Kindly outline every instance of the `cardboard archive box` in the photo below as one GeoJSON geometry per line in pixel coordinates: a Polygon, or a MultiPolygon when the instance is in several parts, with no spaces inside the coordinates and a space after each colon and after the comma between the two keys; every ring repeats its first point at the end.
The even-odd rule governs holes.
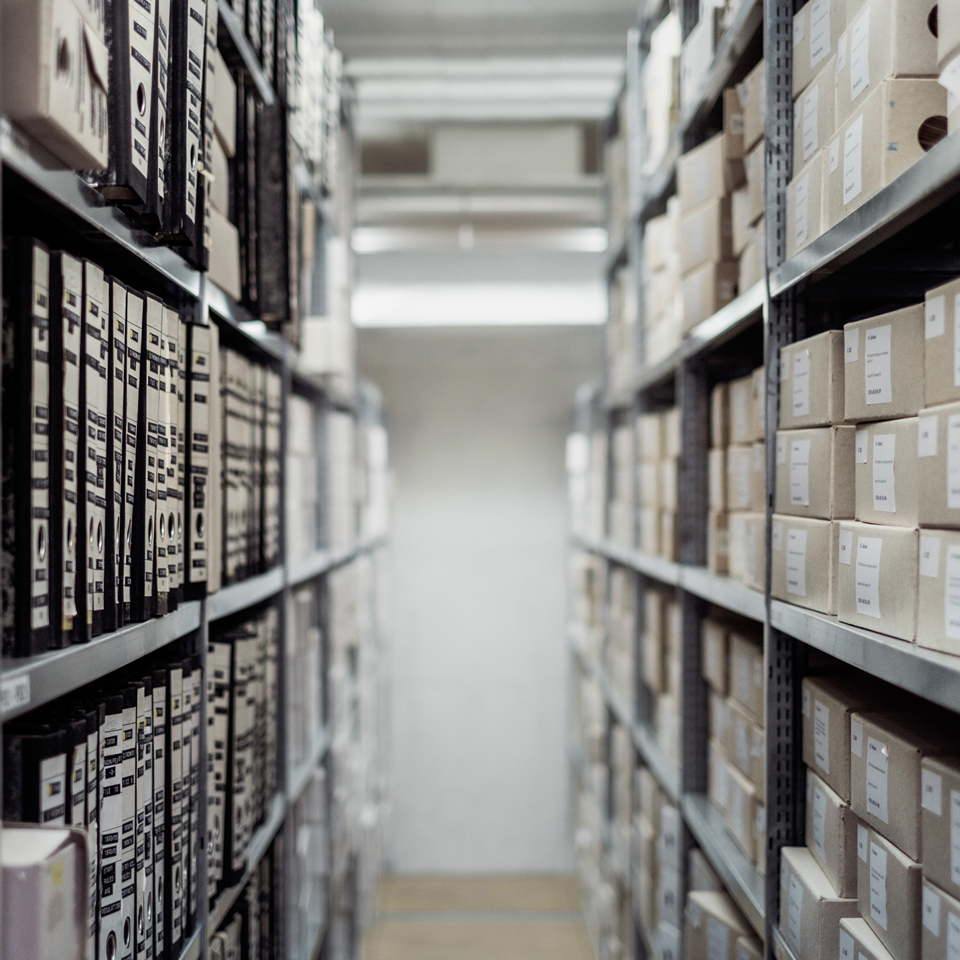
{"type": "Polygon", "coordinates": [[[748,153],[762,137],[764,132],[766,103],[766,78],[765,61],[761,60],[736,88],[743,115],[743,150],[748,153]]]}
{"type": "Polygon", "coordinates": [[[938,528],[960,528],[960,402],[925,409],[920,413],[918,431],[918,453],[920,466],[919,521],[922,526],[938,528]]]}
{"type": "Polygon", "coordinates": [[[726,812],[725,821],[729,833],[746,857],[753,863],[757,861],[756,834],[757,793],[754,784],[733,765],[729,769],[729,800],[726,812]]]}
{"type": "Polygon", "coordinates": [[[836,132],[835,109],[836,57],[830,57],[815,78],[795,100],[794,107],[794,171],[799,170],[806,164],[826,145],[836,132]]]}
{"type": "Polygon", "coordinates": [[[734,88],[727,88],[723,93],[723,113],[722,150],[724,179],[727,192],[731,192],[741,185],[745,179],[744,159],[745,155],[743,137],[743,114],[738,95],[734,88]]]}
{"type": "Polygon", "coordinates": [[[732,445],[726,448],[726,507],[732,511],[751,511],[753,502],[752,482],[753,466],[753,445],[732,445]]]}
{"type": "Polygon", "coordinates": [[[677,160],[677,190],[680,200],[682,213],[686,215],[708,201],[721,198],[727,193],[724,175],[724,155],[723,142],[724,136],[721,132],[684,154],[677,160]]]}
{"type": "Polygon", "coordinates": [[[918,446],[918,417],[903,418],[860,425],[856,430],[856,519],[865,523],[910,527],[917,526],[919,514],[920,463],[917,456],[918,446]]]}
{"type": "Polygon", "coordinates": [[[920,530],[919,551],[918,606],[917,641],[919,646],[952,654],[960,654],[960,530],[933,530],[924,528],[920,530]]]}
{"type": "Polygon", "coordinates": [[[687,958],[708,957],[708,942],[711,946],[709,953],[711,960],[737,960],[736,947],[738,937],[750,936],[751,928],[727,893],[692,892],[687,896],[685,942],[687,958]]]}
{"type": "Polygon", "coordinates": [[[715,511],[725,511],[728,507],[727,448],[722,447],[708,450],[708,499],[710,510],[715,511]]]}
{"type": "Polygon", "coordinates": [[[835,521],[778,515],[774,515],[771,563],[771,593],[773,597],[830,615],[837,613],[837,553],[839,526],[835,521]]]}
{"type": "Polygon", "coordinates": [[[846,0],[810,0],[794,15],[793,32],[793,97],[798,97],[818,75],[822,75],[824,65],[835,55],[838,42],[846,26],[846,0]]]}
{"type": "Polygon", "coordinates": [[[718,262],[711,261],[688,273],[682,278],[682,287],[683,317],[681,331],[684,335],[690,332],[698,325],[734,299],[736,295],[739,272],[737,260],[723,260],[718,262]]]}
{"type": "Polygon", "coordinates": [[[844,331],[831,330],[781,348],[780,357],[781,396],[779,427],[783,430],[839,424],[844,421],[844,331]]]}
{"type": "Polygon", "coordinates": [[[726,697],[728,690],[728,645],[730,626],[728,622],[717,617],[707,616],[701,622],[702,666],[703,677],[714,691],[721,697],[726,697]]]}
{"type": "Polygon", "coordinates": [[[705,264],[734,260],[732,233],[731,204],[729,195],[709,200],[689,213],[683,215],[680,228],[680,269],[683,276],[705,264]]]}
{"type": "Polygon", "coordinates": [[[955,280],[927,291],[925,299],[925,344],[924,371],[925,405],[932,405],[960,400],[960,323],[960,280],[955,280]]]}
{"type": "Polygon", "coordinates": [[[748,193],[748,219],[751,224],[756,222],[765,214],[765,144],[762,138],[749,152],[744,160],[748,193]]]}
{"type": "Polygon", "coordinates": [[[923,326],[924,320],[923,305],[916,305],[888,313],[855,321],[844,326],[844,371],[845,421],[850,422],[901,418],[914,416],[922,409],[924,356],[923,326]]]}
{"type": "Polygon", "coordinates": [[[729,444],[748,444],[764,438],[763,418],[763,367],[748,376],[729,382],[728,386],[729,396],[729,444]]]}
{"type": "Polygon", "coordinates": [[[765,718],[764,683],[764,658],[762,641],[739,628],[731,629],[729,644],[729,672],[730,696],[740,704],[756,722],[762,724],[765,718]]]}
{"type": "Polygon", "coordinates": [[[766,528],[765,515],[761,513],[736,512],[727,514],[728,532],[728,562],[730,575],[752,589],[762,592],[765,588],[766,560],[765,534],[766,528]]]}
{"type": "Polygon", "coordinates": [[[723,448],[730,442],[729,434],[730,430],[729,405],[729,383],[719,383],[711,390],[710,411],[710,442],[712,448],[723,448]]]}
{"type": "Polygon", "coordinates": [[[787,259],[791,258],[811,242],[819,237],[826,229],[824,182],[824,165],[826,154],[823,149],[814,154],[807,164],[801,168],[796,166],[799,171],[790,182],[787,189],[787,259]]]}
{"type": "Polygon", "coordinates": [[[956,955],[957,945],[960,941],[960,902],[939,888],[924,877],[922,885],[922,908],[921,953],[923,960],[951,960],[956,955]]]}
{"type": "Polygon", "coordinates": [[[863,918],[859,917],[845,918],[840,921],[839,944],[839,960],[894,960],[890,953],[863,918]]]}
{"type": "Polygon", "coordinates": [[[923,758],[921,765],[921,845],[923,852],[923,876],[954,898],[960,897],[960,794],[960,759],[945,756],[937,757],[929,756],[923,758]]]}
{"type": "Polygon", "coordinates": [[[855,446],[857,430],[854,426],[834,426],[799,430],[782,430],[777,433],[775,507],[777,513],[823,519],[852,519],[855,514],[855,446]]]}
{"type": "Polygon", "coordinates": [[[807,774],[806,844],[839,896],[848,898],[857,896],[857,820],[848,804],[809,768],[807,774]]]}

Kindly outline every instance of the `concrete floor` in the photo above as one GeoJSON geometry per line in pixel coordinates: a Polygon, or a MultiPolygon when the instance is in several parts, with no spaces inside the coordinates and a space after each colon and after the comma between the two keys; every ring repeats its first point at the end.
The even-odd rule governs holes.
{"type": "Polygon", "coordinates": [[[443,877],[396,877],[384,879],[379,892],[377,920],[365,938],[361,954],[362,960],[593,960],[592,948],[580,912],[580,896],[577,882],[571,877],[443,877]]]}

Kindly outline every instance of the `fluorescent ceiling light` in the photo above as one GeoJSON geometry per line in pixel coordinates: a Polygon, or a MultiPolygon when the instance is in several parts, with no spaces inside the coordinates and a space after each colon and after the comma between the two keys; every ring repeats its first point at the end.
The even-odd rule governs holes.
{"type": "Polygon", "coordinates": [[[469,223],[458,227],[438,228],[402,228],[360,227],[353,230],[351,238],[352,250],[358,254],[372,254],[399,251],[466,249],[482,251],[509,250],[603,253],[607,248],[607,231],[603,228],[554,228],[495,230],[479,229],[469,223]]]}
{"type": "Polygon", "coordinates": [[[359,57],[348,60],[344,70],[349,77],[361,79],[376,77],[464,77],[485,78],[509,76],[606,76],[622,79],[625,68],[624,57],[554,57],[422,58],[359,57]]]}
{"type": "Polygon", "coordinates": [[[570,284],[508,284],[504,283],[422,284],[359,284],[353,294],[352,309],[354,323],[359,327],[431,327],[565,325],[602,325],[607,316],[607,297],[604,285],[600,282],[570,284]]]}

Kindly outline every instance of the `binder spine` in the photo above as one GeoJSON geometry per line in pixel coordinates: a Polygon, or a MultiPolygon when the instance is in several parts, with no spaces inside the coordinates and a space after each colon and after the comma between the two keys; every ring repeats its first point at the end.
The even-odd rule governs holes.
{"type": "Polygon", "coordinates": [[[135,886],[134,892],[135,942],[136,958],[146,956],[146,913],[147,909],[146,896],[146,850],[145,846],[146,826],[146,800],[148,789],[143,746],[146,732],[146,716],[147,706],[144,683],[138,682],[134,684],[136,692],[135,751],[135,864],[134,870],[135,886]]]}
{"type": "Polygon", "coordinates": [[[166,941],[167,957],[174,958],[178,956],[182,938],[183,879],[182,870],[182,695],[183,673],[181,665],[168,668],[167,708],[167,721],[170,725],[167,764],[168,804],[167,829],[167,858],[168,876],[165,884],[166,890],[166,941]]]}
{"type": "Polygon", "coordinates": [[[90,860],[88,934],[88,945],[87,954],[88,960],[96,960],[97,956],[99,921],[99,907],[100,825],[100,777],[101,773],[100,736],[104,715],[99,704],[86,711],[87,726],[86,823],[89,840],[90,860]]]}
{"type": "Polygon", "coordinates": [[[198,266],[205,270],[209,264],[209,254],[212,247],[212,233],[210,224],[212,163],[215,131],[214,126],[214,103],[216,79],[216,60],[218,21],[218,0],[206,0],[206,26],[205,47],[203,141],[203,168],[201,181],[202,195],[202,208],[201,229],[195,256],[198,266]]]}
{"type": "MultiPolygon", "coordinates": [[[[144,346],[145,331],[143,298],[128,291],[127,302],[127,331],[125,403],[124,480],[123,515],[124,534],[123,539],[123,600],[125,620],[132,620],[134,595],[142,613],[142,585],[138,590],[134,590],[134,544],[143,549],[140,539],[143,506],[138,501],[138,491],[142,491],[145,482],[140,473],[145,462],[140,455],[141,433],[145,444],[146,427],[140,428],[141,407],[144,402],[145,387],[143,380],[144,346]]],[[[142,564],[138,564],[138,570],[142,571],[142,564]]]]}
{"type": "Polygon", "coordinates": [[[51,508],[50,255],[43,245],[30,241],[12,241],[8,255],[5,285],[9,293],[3,340],[3,375],[6,383],[18,383],[20,388],[8,392],[3,404],[3,562],[0,574],[3,590],[3,655],[30,655],[47,649],[51,642],[51,508]],[[29,471],[23,467],[24,457],[29,457],[29,471]]]}
{"type": "Polygon", "coordinates": [[[169,315],[171,311],[165,306],[162,311],[160,337],[157,353],[158,374],[157,379],[158,400],[157,409],[155,490],[156,494],[155,552],[156,556],[154,568],[156,573],[155,596],[155,610],[158,616],[168,613],[168,600],[169,586],[167,564],[168,532],[167,499],[167,467],[169,460],[170,399],[169,382],[169,366],[167,346],[170,326],[169,315]]]}
{"type": "Polygon", "coordinates": [[[123,763],[123,706],[121,697],[115,696],[107,699],[104,722],[101,728],[100,857],[98,957],[102,960],[114,960],[132,949],[130,944],[124,944],[121,872],[121,845],[123,821],[122,767],[123,763]]]}
{"type": "Polygon", "coordinates": [[[189,399],[187,406],[187,426],[189,462],[189,480],[186,540],[186,570],[189,587],[188,596],[196,597],[205,595],[207,582],[209,523],[208,509],[214,492],[210,485],[211,433],[211,369],[211,327],[191,325],[189,329],[190,344],[189,399]]]}
{"type": "Polygon", "coordinates": [[[123,691],[123,704],[121,730],[121,782],[122,816],[120,835],[120,871],[122,931],[123,937],[119,960],[125,960],[134,956],[135,943],[136,865],[136,740],[137,696],[135,687],[126,687],[123,691]]]}
{"type": "Polygon", "coordinates": [[[187,340],[188,326],[181,319],[179,327],[178,354],[178,409],[177,442],[177,577],[178,601],[184,599],[186,568],[186,540],[188,531],[186,490],[187,480],[187,368],[188,346],[187,340]]]}
{"type": "Polygon", "coordinates": [[[200,812],[200,785],[201,765],[200,750],[201,698],[204,694],[203,675],[200,665],[199,658],[195,658],[191,674],[192,688],[191,720],[193,749],[192,750],[189,782],[190,796],[190,814],[189,821],[190,853],[188,865],[189,893],[188,906],[189,930],[193,930],[197,921],[199,900],[200,895],[198,890],[200,854],[200,832],[199,828],[200,812]]]}
{"type": "Polygon", "coordinates": [[[273,369],[266,372],[266,412],[264,465],[264,504],[263,527],[264,549],[264,569],[270,569],[280,561],[280,495],[282,479],[282,379],[273,369]]]}
{"type": "Polygon", "coordinates": [[[150,125],[150,147],[145,204],[139,212],[145,226],[158,233],[164,224],[164,205],[167,199],[166,187],[168,176],[169,150],[169,134],[167,120],[167,101],[168,91],[170,24],[170,0],[154,0],[156,20],[154,35],[150,125]]]}
{"type": "Polygon", "coordinates": [[[87,727],[86,720],[82,718],[77,720],[71,720],[68,725],[69,748],[67,788],[67,806],[65,819],[67,825],[85,828],[86,822],[87,784],[87,727]]]}
{"type": "Polygon", "coordinates": [[[153,856],[154,860],[153,889],[155,909],[153,934],[154,956],[159,960],[165,956],[165,883],[166,853],[166,777],[167,747],[169,728],[166,722],[167,702],[167,671],[163,669],[153,671],[153,728],[153,856]]]}
{"type": "Polygon", "coordinates": [[[105,535],[106,547],[104,617],[104,630],[114,631],[123,624],[124,499],[125,399],[126,367],[126,312],[127,292],[125,287],[115,280],[109,280],[110,303],[107,329],[108,373],[107,377],[106,486],[105,535]]]}
{"type": "Polygon", "coordinates": [[[181,863],[182,885],[181,908],[181,936],[186,937],[189,933],[189,898],[190,894],[189,877],[189,865],[191,853],[190,842],[190,772],[192,768],[192,757],[194,746],[192,721],[193,675],[192,662],[185,662],[182,675],[181,722],[181,863]]]}

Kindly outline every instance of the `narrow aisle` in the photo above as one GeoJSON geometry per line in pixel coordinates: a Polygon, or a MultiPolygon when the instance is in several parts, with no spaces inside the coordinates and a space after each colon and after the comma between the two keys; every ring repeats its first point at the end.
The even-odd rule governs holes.
{"type": "Polygon", "coordinates": [[[376,921],[366,935],[361,954],[362,960],[594,960],[581,912],[579,887],[574,877],[442,877],[385,878],[380,886],[376,921]]]}

